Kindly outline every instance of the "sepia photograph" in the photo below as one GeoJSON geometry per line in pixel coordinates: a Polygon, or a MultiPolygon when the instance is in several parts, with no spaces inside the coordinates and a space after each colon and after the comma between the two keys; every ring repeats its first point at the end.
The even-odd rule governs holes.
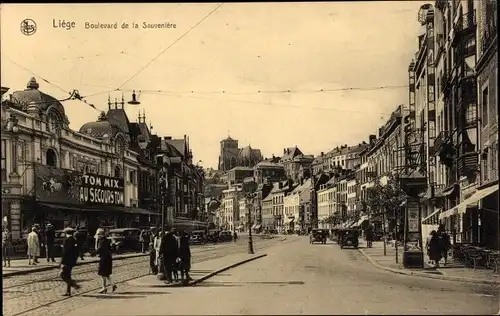
{"type": "Polygon", "coordinates": [[[500,315],[500,252],[498,86],[497,0],[345,1],[306,2],[36,3],[0,3],[2,316],[29,316],[295,315],[500,315]]]}

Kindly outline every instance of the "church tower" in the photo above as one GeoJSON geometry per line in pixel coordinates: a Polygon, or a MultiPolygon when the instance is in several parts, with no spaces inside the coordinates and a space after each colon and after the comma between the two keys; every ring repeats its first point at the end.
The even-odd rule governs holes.
{"type": "Polygon", "coordinates": [[[219,169],[219,170],[226,171],[232,169],[237,164],[238,144],[238,140],[232,139],[229,135],[227,138],[222,140],[220,143],[219,169]]]}

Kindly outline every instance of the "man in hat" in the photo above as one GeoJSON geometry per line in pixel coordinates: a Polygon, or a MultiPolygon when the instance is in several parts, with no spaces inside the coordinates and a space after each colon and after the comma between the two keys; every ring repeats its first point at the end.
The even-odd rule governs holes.
{"type": "Polygon", "coordinates": [[[164,269],[167,279],[167,283],[172,283],[173,281],[174,266],[175,266],[178,255],[178,244],[177,240],[172,231],[167,231],[162,238],[160,245],[160,252],[163,258],[164,269]]]}
{"type": "Polygon", "coordinates": [[[49,261],[55,262],[54,254],[55,250],[54,248],[55,238],[55,230],[54,226],[50,223],[47,223],[46,227],[45,238],[46,254],[47,262],[51,262],[49,261]]]}
{"type": "Polygon", "coordinates": [[[61,260],[61,270],[60,275],[62,279],[67,285],[66,290],[65,296],[71,296],[71,288],[77,289],[81,287],[73,280],[71,276],[73,267],[76,266],[79,254],[79,248],[76,240],[73,235],[74,235],[74,228],[68,227],[63,230],[66,235],[63,246],[63,254],[61,260]]]}

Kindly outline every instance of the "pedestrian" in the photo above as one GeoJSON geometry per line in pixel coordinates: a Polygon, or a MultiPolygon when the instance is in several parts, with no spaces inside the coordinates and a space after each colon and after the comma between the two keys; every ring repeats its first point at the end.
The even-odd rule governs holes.
{"type": "Polygon", "coordinates": [[[76,265],[79,253],[78,244],[74,235],[74,228],[68,227],[63,230],[66,236],[63,245],[63,252],[61,260],[61,269],[60,276],[66,284],[66,293],[62,296],[71,296],[71,288],[79,289],[80,287],[72,278],[72,270],[76,265]]]}
{"type": "Polygon", "coordinates": [[[149,256],[150,262],[149,260],[150,268],[149,273],[151,273],[154,275],[158,274],[157,258],[156,250],[155,250],[153,242],[150,242],[149,245],[149,256]]]}
{"type": "Polygon", "coordinates": [[[146,230],[142,229],[139,235],[139,242],[141,246],[141,252],[144,253],[145,251],[145,245],[146,247],[144,240],[145,231],[146,230]]]}
{"type": "Polygon", "coordinates": [[[32,231],[28,234],[27,241],[28,250],[27,248],[28,261],[28,265],[32,265],[32,258],[33,260],[33,265],[37,265],[37,259],[40,255],[40,243],[39,236],[36,231],[36,226],[32,227],[32,231]]]}
{"type": "Polygon", "coordinates": [[[441,259],[441,252],[438,233],[434,230],[431,233],[431,237],[428,242],[428,250],[427,248],[429,258],[436,268],[439,268],[439,262],[441,259]]]}
{"type": "Polygon", "coordinates": [[[2,233],[2,251],[3,263],[4,261],[3,267],[10,267],[10,263],[12,254],[12,235],[8,228],[4,226],[2,233]]]}
{"type": "Polygon", "coordinates": [[[98,292],[102,294],[107,293],[107,284],[111,285],[112,292],[115,292],[117,288],[116,284],[114,284],[111,278],[112,272],[112,256],[110,240],[106,237],[103,229],[98,229],[96,232],[95,238],[97,241],[97,245],[96,252],[99,257],[98,275],[102,277],[102,289],[98,292]]]}
{"type": "Polygon", "coordinates": [[[238,236],[236,230],[235,232],[234,230],[233,235],[234,242],[236,242],[238,238],[238,236]]]}
{"type": "Polygon", "coordinates": [[[80,259],[80,260],[84,260],[85,246],[87,238],[87,233],[79,227],[78,226],[75,235],[75,237],[77,241],[78,247],[78,251],[80,259]]]}
{"type": "Polygon", "coordinates": [[[47,262],[51,262],[49,261],[55,262],[55,257],[54,253],[55,251],[54,247],[55,239],[55,230],[54,226],[50,223],[49,222],[46,226],[45,238],[46,254],[47,262]]]}
{"type": "Polygon", "coordinates": [[[175,265],[178,254],[178,244],[176,238],[173,233],[175,231],[167,231],[162,238],[160,248],[161,248],[160,252],[163,259],[164,269],[167,281],[167,283],[173,283],[173,273],[174,273],[173,269],[175,265]]]}
{"type": "Polygon", "coordinates": [[[179,253],[178,255],[180,259],[180,268],[181,280],[185,282],[192,280],[189,274],[191,266],[191,255],[190,248],[189,237],[187,233],[183,231],[181,234],[179,245],[179,253]]]}
{"type": "Polygon", "coordinates": [[[38,237],[39,242],[40,254],[36,257],[34,261],[38,264],[39,263],[38,259],[42,254],[42,250],[44,250],[43,240],[44,242],[44,240],[41,235],[41,229],[40,224],[36,223],[35,222],[34,226],[36,229],[35,231],[38,237]]]}
{"type": "Polygon", "coordinates": [[[372,247],[373,239],[374,239],[373,226],[370,224],[367,228],[365,232],[365,236],[367,243],[367,247],[370,248],[372,247]]]}
{"type": "MultiPolygon", "coordinates": [[[[179,282],[180,263],[180,259],[177,252],[174,263],[173,262],[172,272],[174,280],[174,282],[179,282]]],[[[175,238],[177,249],[179,249],[180,245],[180,237],[179,232],[174,229],[172,229],[172,233],[175,238]]]]}
{"type": "Polygon", "coordinates": [[[155,264],[158,272],[160,270],[160,266],[161,248],[161,243],[163,235],[163,231],[160,231],[156,233],[154,239],[153,246],[155,253],[155,264]]]}
{"type": "Polygon", "coordinates": [[[440,224],[437,231],[439,239],[439,247],[441,251],[441,255],[444,260],[444,265],[447,265],[448,255],[448,253],[451,248],[451,238],[449,234],[448,235],[443,224],[440,224]]]}

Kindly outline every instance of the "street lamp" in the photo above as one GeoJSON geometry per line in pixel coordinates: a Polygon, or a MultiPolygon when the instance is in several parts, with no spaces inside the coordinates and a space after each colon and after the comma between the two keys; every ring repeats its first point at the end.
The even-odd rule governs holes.
{"type": "Polygon", "coordinates": [[[250,254],[254,254],[253,244],[252,233],[252,226],[251,213],[251,209],[250,202],[253,202],[255,195],[256,194],[250,193],[246,195],[247,200],[248,214],[249,235],[248,248],[248,253],[250,254]]]}
{"type": "Polygon", "coordinates": [[[13,134],[12,143],[12,170],[11,175],[17,175],[17,152],[18,154],[17,147],[17,133],[19,132],[18,121],[17,117],[12,113],[9,118],[6,125],[5,129],[7,132],[11,132],[13,134]]]}
{"type": "MultiPolygon", "coordinates": [[[[168,191],[169,186],[168,179],[168,171],[170,164],[170,158],[163,154],[158,154],[156,158],[157,165],[161,167],[159,171],[158,184],[160,188],[160,194],[159,201],[161,204],[161,227],[160,232],[165,232],[165,205],[167,201],[168,191]]],[[[166,279],[164,267],[164,258],[161,256],[159,256],[159,267],[157,277],[160,280],[164,280],[166,279]]]]}

